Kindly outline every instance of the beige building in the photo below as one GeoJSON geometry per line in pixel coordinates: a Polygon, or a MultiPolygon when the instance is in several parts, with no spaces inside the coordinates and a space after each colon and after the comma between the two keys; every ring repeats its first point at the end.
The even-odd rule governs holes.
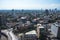
{"type": "Polygon", "coordinates": [[[40,36],[40,32],[43,30],[40,30],[45,28],[40,24],[37,24],[37,30],[36,31],[37,35],[36,33],[37,37],[38,39],[40,36]]]}

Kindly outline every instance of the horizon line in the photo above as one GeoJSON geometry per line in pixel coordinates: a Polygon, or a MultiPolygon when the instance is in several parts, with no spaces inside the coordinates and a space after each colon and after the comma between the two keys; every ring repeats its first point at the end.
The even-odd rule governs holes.
{"type": "MultiPolygon", "coordinates": [[[[0,9],[1,10],[43,10],[47,9],[47,8],[43,9],[44,8],[36,9],[17,9],[11,8],[13,9],[0,9]]],[[[55,9],[60,10],[60,8],[48,8],[48,10],[50,9],[53,10],[55,9]]]]}

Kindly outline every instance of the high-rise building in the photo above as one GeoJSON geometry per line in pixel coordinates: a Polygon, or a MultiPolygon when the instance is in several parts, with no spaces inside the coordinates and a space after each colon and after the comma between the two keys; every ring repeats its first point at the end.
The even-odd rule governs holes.
{"type": "Polygon", "coordinates": [[[55,37],[60,38],[60,23],[55,23],[51,25],[51,32],[55,37]]]}
{"type": "Polygon", "coordinates": [[[43,35],[44,33],[44,28],[41,24],[37,24],[37,38],[43,40],[45,40],[43,35]]]}

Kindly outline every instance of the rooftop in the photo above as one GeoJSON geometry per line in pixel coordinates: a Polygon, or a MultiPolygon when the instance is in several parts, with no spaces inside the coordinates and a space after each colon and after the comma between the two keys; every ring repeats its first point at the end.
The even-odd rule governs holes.
{"type": "Polygon", "coordinates": [[[56,27],[60,27],[60,23],[57,22],[52,24],[56,26],[56,27]]]}

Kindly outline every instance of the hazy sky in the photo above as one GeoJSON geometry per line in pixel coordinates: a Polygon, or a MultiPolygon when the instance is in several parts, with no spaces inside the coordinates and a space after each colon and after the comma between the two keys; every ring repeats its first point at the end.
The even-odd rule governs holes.
{"type": "Polygon", "coordinates": [[[51,9],[49,8],[53,9],[56,8],[60,9],[60,0],[0,0],[0,9],[42,9],[40,8],[45,9],[51,9]]]}

